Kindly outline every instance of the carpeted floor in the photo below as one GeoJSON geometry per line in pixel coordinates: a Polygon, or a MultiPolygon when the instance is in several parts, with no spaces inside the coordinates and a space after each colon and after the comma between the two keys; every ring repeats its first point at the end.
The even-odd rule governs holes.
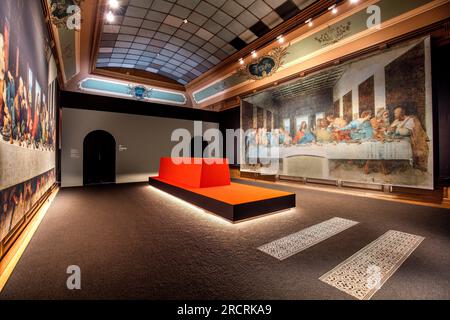
{"type": "Polygon", "coordinates": [[[426,237],[422,243],[372,299],[450,299],[450,211],[446,210],[282,186],[272,187],[297,193],[297,208],[290,211],[234,225],[183,203],[144,184],[65,189],[61,190],[0,295],[0,299],[240,299],[355,299],[319,280],[322,275],[389,230],[396,230],[426,237]],[[278,260],[258,250],[259,246],[334,217],[339,217],[360,222],[359,224],[283,261],[278,260]],[[66,286],[66,268],[72,264],[81,267],[81,290],[69,291],[66,286]]]}

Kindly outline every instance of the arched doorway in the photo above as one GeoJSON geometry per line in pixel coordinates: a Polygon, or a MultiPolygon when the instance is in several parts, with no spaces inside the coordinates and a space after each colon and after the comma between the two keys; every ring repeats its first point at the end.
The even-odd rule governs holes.
{"type": "Polygon", "coordinates": [[[83,184],[85,185],[104,184],[115,183],[116,177],[116,143],[114,137],[108,132],[101,130],[97,130],[89,133],[85,138],[83,144],[83,184]]]}

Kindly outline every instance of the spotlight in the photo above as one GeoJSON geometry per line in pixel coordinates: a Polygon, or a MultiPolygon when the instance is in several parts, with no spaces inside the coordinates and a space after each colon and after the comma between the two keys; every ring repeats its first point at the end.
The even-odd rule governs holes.
{"type": "Polygon", "coordinates": [[[244,61],[241,57],[239,60],[240,65],[243,65],[244,63],[244,61]]]}
{"type": "Polygon", "coordinates": [[[115,18],[112,12],[113,11],[109,11],[106,15],[106,18],[107,22],[112,23],[114,22],[115,18]]]}
{"type": "Polygon", "coordinates": [[[306,20],[305,23],[306,25],[307,23],[309,27],[312,27],[313,26],[313,22],[311,17],[310,19],[306,20]]]}
{"type": "Polygon", "coordinates": [[[354,4],[358,3],[360,1],[358,0],[350,0],[351,3],[354,4]]]}
{"type": "Polygon", "coordinates": [[[254,49],[251,53],[252,57],[255,58],[257,57],[257,54],[255,50],[254,49]]]}
{"type": "Polygon", "coordinates": [[[116,9],[119,7],[119,3],[118,0],[109,0],[109,7],[112,9],[116,9]]]}
{"type": "Polygon", "coordinates": [[[183,22],[185,23],[183,24],[185,24],[189,23],[188,22],[187,18],[186,20],[185,18],[183,22]]]}
{"type": "Polygon", "coordinates": [[[338,10],[336,6],[336,4],[333,5],[327,9],[330,11],[334,14],[335,14],[339,11],[338,10]]]}
{"type": "Polygon", "coordinates": [[[278,42],[281,44],[285,43],[284,42],[284,37],[281,35],[277,37],[278,42]]]}

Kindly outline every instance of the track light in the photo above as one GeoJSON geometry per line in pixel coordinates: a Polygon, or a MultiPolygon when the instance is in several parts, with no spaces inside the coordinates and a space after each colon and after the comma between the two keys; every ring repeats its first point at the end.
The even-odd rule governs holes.
{"type": "Polygon", "coordinates": [[[106,19],[108,23],[113,23],[115,19],[114,15],[113,15],[112,11],[109,11],[106,15],[106,19]]]}
{"type": "Polygon", "coordinates": [[[256,58],[257,56],[257,54],[255,50],[253,50],[251,54],[253,58],[256,58]]]}
{"type": "Polygon", "coordinates": [[[337,14],[338,10],[336,4],[333,5],[328,8],[329,12],[330,10],[333,14],[337,14]]]}
{"type": "Polygon", "coordinates": [[[243,58],[240,58],[239,60],[239,64],[242,65],[244,64],[244,62],[243,58]]]}
{"type": "Polygon", "coordinates": [[[309,27],[312,27],[313,26],[313,22],[311,17],[310,19],[306,20],[305,23],[306,25],[307,23],[309,27]]]}
{"type": "Polygon", "coordinates": [[[281,44],[283,44],[285,39],[283,39],[285,38],[281,35],[277,37],[278,42],[281,44]]]}
{"type": "Polygon", "coordinates": [[[118,0],[109,0],[109,7],[112,9],[117,9],[119,7],[119,3],[118,0]]]}

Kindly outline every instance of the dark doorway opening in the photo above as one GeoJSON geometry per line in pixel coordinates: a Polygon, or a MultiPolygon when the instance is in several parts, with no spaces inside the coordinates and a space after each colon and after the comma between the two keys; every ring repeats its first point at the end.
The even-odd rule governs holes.
{"type": "Polygon", "coordinates": [[[114,137],[108,132],[101,130],[97,130],[88,134],[85,138],[83,144],[83,185],[108,184],[115,183],[116,179],[116,143],[114,137]]]}

